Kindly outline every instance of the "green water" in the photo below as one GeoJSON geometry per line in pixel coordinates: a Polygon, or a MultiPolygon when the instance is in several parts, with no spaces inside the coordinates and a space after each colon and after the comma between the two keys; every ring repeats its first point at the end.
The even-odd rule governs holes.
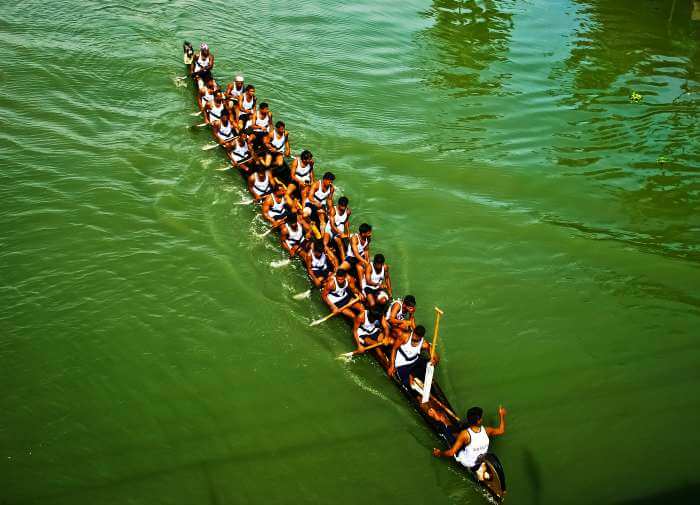
{"type": "Polygon", "coordinates": [[[690,2],[637,0],[334,2],[6,2],[0,13],[0,39],[5,57],[0,72],[0,245],[0,504],[484,503],[484,497],[453,467],[429,454],[437,440],[368,357],[347,365],[333,358],[353,345],[342,320],[309,329],[308,322],[326,312],[319,300],[292,300],[309,285],[299,265],[274,270],[269,263],[283,257],[273,238],[255,239],[264,228],[250,207],[234,204],[245,197],[240,179],[213,169],[224,164],[222,153],[201,151],[209,133],[185,128],[196,122],[191,89],[176,87],[173,78],[182,74],[181,42],[207,40],[217,59],[215,75],[227,81],[240,71],[291,130],[293,151],[311,148],[321,169],[336,171],[340,192],[350,196],[354,226],[368,220],[375,228],[374,250],[388,256],[396,292],[416,294],[419,320],[430,327],[435,304],[445,310],[439,379],[458,411],[481,404],[492,423],[499,402],[509,407],[507,435],[491,444],[506,468],[511,504],[690,503],[699,489],[700,355],[700,126],[700,23],[690,21],[690,2]],[[640,103],[629,102],[632,90],[644,96],[640,103]]]}

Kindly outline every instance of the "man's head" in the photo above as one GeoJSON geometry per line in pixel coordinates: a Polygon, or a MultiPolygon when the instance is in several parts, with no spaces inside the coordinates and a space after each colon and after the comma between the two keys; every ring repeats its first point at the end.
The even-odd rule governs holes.
{"type": "Polygon", "coordinates": [[[403,304],[404,310],[412,314],[413,313],[415,312],[416,304],[416,300],[414,296],[409,294],[410,295],[406,295],[403,299],[403,304]]]}
{"type": "Polygon", "coordinates": [[[379,253],[374,256],[373,260],[373,264],[376,270],[380,268],[384,265],[385,261],[385,257],[380,253],[379,253]]]}
{"type": "Polygon", "coordinates": [[[294,228],[298,223],[298,219],[296,215],[297,214],[292,214],[288,216],[287,221],[288,224],[293,226],[294,228]]]}
{"type": "Polygon", "coordinates": [[[342,268],[338,268],[336,272],[336,278],[341,281],[345,279],[347,275],[347,271],[346,270],[342,268]]]}
{"type": "Polygon", "coordinates": [[[266,116],[269,111],[269,104],[265,102],[261,102],[259,106],[259,112],[266,116]]]}
{"type": "Polygon", "coordinates": [[[255,87],[252,85],[247,85],[245,89],[245,93],[250,96],[255,94],[255,87]]]}
{"type": "Polygon", "coordinates": [[[334,180],[335,180],[335,175],[331,172],[327,172],[323,175],[322,179],[322,183],[324,188],[326,188],[331,185],[334,180]]]}
{"type": "Polygon", "coordinates": [[[209,55],[209,49],[207,44],[205,43],[203,43],[200,45],[200,49],[202,56],[206,56],[205,57],[209,55]]]}
{"type": "Polygon", "coordinates": [[[315,256],[320,257],[321,255],[324,251],[324,245],[322,240],[321,239],[317,239],[312,242],[313,248],[313,252],[315,256]]]}
{"type": "Polygon", "coordinates": [[[360,235],[365,238],[371,237],[372,233],[372,226],[366,223],[362,223],[359,227],[358,230],[360,235]]]}
{"type": "Polygon", "coordinates": [[[239,75],[235,76],[234,82],[238,85],[242,85],[244,81],[243,76],[239,75]]]}
{"type": "Polygon", "coordinates": [[[302,161],[306,164],[311,161],[313,157],[312,153],[308,150],[304,150],[303,152],[302,150],[300,157],[302,161]]]}
{"type": "Polygon", "coordinates": [[[275,125],[275,128],[277,132],[279,135],[283,135],[285,131],[285,123],[282,121],[277,121],[275,125]]]}
{"type": "Polygon", "coordinates": [[[279,184],[275,186],[274,192],[275,196],[280,197],[284,196],[286,192],[285,188],[280,184],[279,184]]]}
{"type": "Polygon", "coordinates": [[[344,212],[344,211],[348,206],[349,205],[349,201],[347,197],[343,196],[338,199],[338,204],[337,204],[339,209],[344,212]]]}
{"type": "Polygon", "coordinates": [[[412,339],[415,344],[417,342],[425,336],[425,327],[421,325],[417,325],[414,330],[413,333],[412,339]]]}
{"type": "Polygon", "coordinates": [[[483,413],[483,409],[477,406],[469,408],[465,417],[466,423],[471,426],[481,425],[483,413]]]}

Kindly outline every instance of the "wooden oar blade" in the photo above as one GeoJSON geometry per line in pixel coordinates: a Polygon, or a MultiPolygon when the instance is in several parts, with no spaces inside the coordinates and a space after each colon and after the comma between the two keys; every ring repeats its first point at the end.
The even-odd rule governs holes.
{"type": "Polygon", "coordinates": [[[429,401],[434,372],[434,366],[432,363],[428,363],[426,367],[426,372],[424,381],[424,385],[422,393],[421,403],[425,403],[429,401]]]}

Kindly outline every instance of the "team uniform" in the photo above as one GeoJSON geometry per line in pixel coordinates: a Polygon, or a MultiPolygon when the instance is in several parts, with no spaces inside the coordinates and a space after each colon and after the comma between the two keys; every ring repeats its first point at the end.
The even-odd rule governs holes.
{"type": "Polygon", "coordinates": [[[415,348],[412,344],[413,330],[405,343],[398,347],[396,354],[394,365],[397,374],[402,383],[407,386],[409,385],[410,374],[419,362],[420,355],[424,340],[422,337],[415,348]]]}
{"type": "Polygon", "coordinates": [[[373,322],[369,321],[369,311],[365,309],[364,314],[364,319],[357,329],[357,335],[358,339],[362,345],[367,345],[366,338],[370,338],[377,341],[382,329],[381,324],[381,318],[373,322]]]}
{"type": "Polygon", "coordinates": [[[266,170],[264,173],[265,177],[264,180],[260,181],[256,175],[251,189],[253,193],[257,198],[261,198],[271,193],[273,190],[269,175],[266,170]]]}
{"type": "Polygon", "coordinates": [[[355,266],[359,263],[359,259],[355,257],[352,247],[352,236],[356,236],[358,238],[357,247],[359,254],[362,256],[369,245],[369,237],[365,238],[364,243],[359,233],[354,233],[351,237],[348,244],[346,254],[346,260],[351,266],[355,266]]]}
{"type": "Polygon", "coordinates": [[[327,296],[329,301],[335,305],[339,309],[343,307],[348,304],[351,300],[351,296],[349,290],[349,282],[346,277],[344,285],[340,286],[336,277],[333,281],[335,285],[335,288],[329,292],[327,296]]]}
{"type": "Polygon", "coordinates": [[[474,432],[470,426],[467,430],[470,436],[470,443],[462,448],[454,457],[459,463],[473,471],[476,472],[481,464],[481,457],[488,452],[489,444],[489,438],[486,432],[486,428],[482,426],[479,432],[474,432]]]}
{"type": "Polygon", "coordinates": [[[369,294],[378,295],[381,289],[381,286],[384,282],[385,278],[385,265],[382,265],[380,272],[376,272],[373,262],[370,266],[371,267],[370,282],[367,282],[366,278],[367,277],[363,276],[361,281],[363,290],[365,294],[369,294]]]}
{"type": "MultiPolygon", "coordinates": [[[[336,209],[335,214],[333,220],[335,226],[341,233],[341,234],[345,232],[345,226],[349,218],[349,211],[347,207],[342,215],[338,210],[337,206],[334,208],[336,209]]],[[[330,219],[326,224],[324,231],[330,235],[331,239],[334,239],[339,236],[332,230],[330,219]]]]}

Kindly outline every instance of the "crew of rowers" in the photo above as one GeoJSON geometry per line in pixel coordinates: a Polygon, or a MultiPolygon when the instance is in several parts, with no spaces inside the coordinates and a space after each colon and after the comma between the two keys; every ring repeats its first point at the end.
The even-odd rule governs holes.
{"type": "MultiPolygon", "coordinates": [[[[226,151],[232,167],[240,171],[255,202],[261,204],[262,216],[279,234],[280,242],[291,258],[298,257],[303,261],[312,284],[321,291],[322,298],[332,311],[342,314],[353,321],[353,333],[359,353],[373,346],[389,360],[388,374],[395,377],[410,391],[415,378],[424,378],[428,359],[421,354],[423,350],[430,352],[432,344],[425,339],[425,327],[415,322],[416,299],[412,294],[394,300],[389,267],[383,254],[371,255],[372,225],[362,222],[355,233],[351,233],[349,199],[343,195],[335,201],[335,175],[329,171],[316,178],[314,157],[310,151],[304,150],[291,159],[290,135],[282,121],[273,122],[273,115],[267,103],[258,103],[254,85],[245,85],[243,77],[239,75],[222,90],[210,74],[215,61],[206,44],[201,44],[199,52],[191,54],[191,74],[197,85],[199,107],[206,122],[211,125],[214,138],[226,151]]],[[[462,436],[449,455],[459,452],[470,443],[462,436]]],[[[428,414],[437,421],[448,424],[433,408],[428,414]]],[[[439,354],[433,353],[433,364],[439,362],[439,354]]]]}
{"type": "MultiPolygon", "coordinates": [[[[416,299],[411,295],[391,301],[393,295],[389,266],[381,253],[371,256],[372,225],[363,222],[355,233],[351,233],[350,219],[352,214],[347,197],[342,196],[335,201],[335,174],[326,171],[319,180],[314,172],[315,161],[311,152],[305,149],[288,164],[291,152],[290,137],[283,121],[273,122],[273,114],[266,102],[258,103],[253,84],[246,85],[240,74],[222,90],[212,76],[214,57],[203,43],[199,52],[193,54],[191,73],[198,88],[198,104],[205,122],[211,125],[214,138],[227,152],[232,168],[238,169],[246,179],[248,188],[254,200],[262,205],[262,215],[279,234],[281,244],[291,258],[299,257],[305,264],[310,280],[321,292],[322,298],[333,312],[339,312],[354,322],[354,334],[358,351],[362,352],[371,345],[382,343],[390,363],[389,372],[409,388],[411,376],[423,377],[427,361],[420,352],[431,348],[425,337],[425,327],[415,323],[416,299]]],[[[440,360],[436,352],[434,362],[440,360]]]]}

